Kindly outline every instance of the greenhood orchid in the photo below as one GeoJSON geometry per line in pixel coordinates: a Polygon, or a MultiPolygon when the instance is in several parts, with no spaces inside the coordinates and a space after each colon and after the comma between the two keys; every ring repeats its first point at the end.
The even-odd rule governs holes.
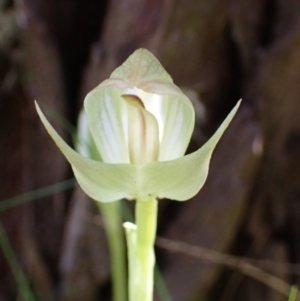
{"type": "Polygon", "coordinates": [[[144,49],[138,49],[124,63],[111,74],[110,78],[104,81],[87,95],[84,104],[90,132],[101,157],[103,161],[96,161],[81,155],[68,146],[49,123],[36,103],[37,111],[48,132],[72,166],[75,176],[83,190],[92,198],[98,201],[105,202],[115,201],[123,198],[140,200],[152,196],[182,201],[189,199],[195,195],[202,187],[207,177],[211,155],[217,143],[238,109],[239,102],[216,132],[205,145],[195,152],[184,156],[194,128],[195,113],[191,102],[173,82],[171,77],[164,69],[156,58],[148,51],[144,49]]]}

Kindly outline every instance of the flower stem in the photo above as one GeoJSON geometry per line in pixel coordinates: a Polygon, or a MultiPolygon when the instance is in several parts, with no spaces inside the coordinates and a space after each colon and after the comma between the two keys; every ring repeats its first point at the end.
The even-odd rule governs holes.
{"type": "Polygon", "coordinates": [[[136,209],[135,213],[136,217],[137,232],[136,237],[136,254],[138,263],[141,267],[137,270],[140,272],[139,279],[139,285],[137,290],[135,293],[135,297],[132,301],[153,301],[153,280],[155,259],[154,250],[154,245],[156,233],[157,223],[157,198],[151,196],[146,199],[141,200],[137,200],[136,205],[136,209]]]}
{"type": "Polygon", "coordinates": [[[115,201],[117,202],[105,203],[96,202],[98,205],[102,214],[103,219],[107,236],[111,259],[112,282],[113,300],[116,301],[127,301],[126,271],[126,258],[124,236],[122,226],[121,201],[115,201]]]}

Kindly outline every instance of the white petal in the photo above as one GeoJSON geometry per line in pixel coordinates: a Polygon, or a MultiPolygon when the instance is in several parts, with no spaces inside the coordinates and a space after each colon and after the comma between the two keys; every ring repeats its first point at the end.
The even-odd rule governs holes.
{"type": "Polygon", "coordinates": [[[145,195],[154,194],[161,198],[167,198],[180,201],[188,200],[196,194],[204,184],[207,177],[211,155],[217,143],[234,116],[240,104],[239,101],[237,105],[236,105],[216,132],[208,141],[208,142],[197,151],[191,154],[172,161],[154,162],[149,163],[142,167],[141,173],[142,179],[142,190],[145,195]]]}
{"type": "Polygon", "coordinates": [[[195,113],[192,105],[186,97],[163,96],[161,116],[163,116],[163,121],[164,127],[160,146],[159,161],[172,160],[183,156],[186,150],[191,138],[192,133],[194,128],[195,120],[195,113]]]}
{"type": "Polygon", "coordinates": [[[115,89],[111,87],[101,87],[99,86],[93,90],[86,96],[84,104],[90,130],[99,152],[104,162],[111,163],[129,163],[129,158],[128,149],[125,136],[126,110],[125,102],[121,97],[122,90],[115,89]]]}
{"type": "Polygon", "coordinates": [[[138,195],[139,185],[139,171],[134,165],[128,164],[109,164],[96,161],[85,158],[80,155],[67,145],[50,124],[45,117],[36,103],[36,108],[41,119],[48,132],[67,159],[72,166],[75,176],[83,190],[92,198],[98,201],[105,202],[115,201],[124,198],[133,199],[138,195]]]}
{"type": "MultiPolygon", "coordinates": [[[[164,83],[153,81],[151,82],[144,82],[140,83],[137,87],[142,90],[148,93],[163,95],[171,95],[181,97],[183,96],[189,101],[188,99],[176,85],[172,83],[164,83]]],[[[183,99],[183,101],[187,101],[185,100],[183,99]]]]}
{"type": "Polygon", "coordinates": [[[195,115],[193,106],[190,100],[178,89],[179,92],[171,95],[157,94],[148,93],[143,90],[136,88],[132,89],[127,89],[126,93],[137,95],[142,101],[147,111],[154,115],[158,123],[160,144],[159,161],[173,160],[184,155],[185,152],[190,140],[193,131],[195,119],[195,115]]]}

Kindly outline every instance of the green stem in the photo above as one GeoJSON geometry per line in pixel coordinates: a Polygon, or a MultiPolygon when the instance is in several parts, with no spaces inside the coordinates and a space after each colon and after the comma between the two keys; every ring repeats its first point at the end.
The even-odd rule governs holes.
{"type": "Polygon", "coordinates": [[[156,233],[157,221],[157,199],[151,196],[146,199],[138,199],[136,202],[136,212],[135,210],[136,218],[137,231],[136,238],[136,251],[137,261],[139,266],[138,270],[140,274],[139,277],[139,283],[136,288],[135,295],[132,301],[153,301],[153,279],[155,259],[154,250],[154,245],[156,233]]]}
{"type": "Polygon", "coordinates": [[[129,301],[133,301],[136,300],[135,297],[137,289],[140,283],[139,274],[140,274],[138,269],[136,251],[136,235],[137,229],[136,225],[130,222],[125,222],[123,225],[125,229],[126,235],[127,244],[128,252],[127,251],[128,257],[128,287],[129,301]]]}
{"type": "Polygon", "coordinates": [[[111,259],[112,284],[113,298],[114,301],[127,301],[127,292],[126,269],[126,257],[124,236],[123,231],[122,224],[121,201],[117,201],[109,203],[104,203],[96,202],[102,214],[103,219],[109,247],[111,259]]]}
{"type": "Polygon", "coordinates": [[[291,288],[290,295],[288,301],[295,301],[297,297],[298,291],[298,289],[296,285],[293,285],[291,288]]]}

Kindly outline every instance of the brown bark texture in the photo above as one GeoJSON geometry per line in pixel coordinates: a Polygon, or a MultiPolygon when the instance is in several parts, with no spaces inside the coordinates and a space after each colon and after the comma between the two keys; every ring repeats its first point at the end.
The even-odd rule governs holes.
{"type": "Polygon", "coordinates": [[[57,189],[22,204],[13,203],[16,196],[73,178],[70,167],[44,129],[34,109],[34,100],[38,100],[56,128],[66,141],[71,142],[70,128],[74,128],[85,95],[102,81],[136,49],[143,47],[154,53],[179,86],[191,97],[196,109],[196,127],[188,152],[196,150],[207,140],[237,101],[243,99],[241,107],[213,154],[209,176],[204,187],[192,200],[182,203],[166,200],[160,201],[156,252],[157,262],[171,298],[164,299],[156,292],[155,300],[190,301],[206,300],[211,301],[276,301],[287,300],[290,284],[300,284],[300,21],[300,2],[291,0],[103,0],[0,0],[0,222],[6,231],[2,232],[0,255],[0,301],[25,300],[2,242],[3,234],[7,237],[16,257],[18,268],[22,270],[37,301],[82,301],[111,300],[111,287],[109,257],[105,233],[101,224],[97,206],[75,185],[66,190],[57,189]],[[62,122],[62,115],[69,123],[62,122]]]}

